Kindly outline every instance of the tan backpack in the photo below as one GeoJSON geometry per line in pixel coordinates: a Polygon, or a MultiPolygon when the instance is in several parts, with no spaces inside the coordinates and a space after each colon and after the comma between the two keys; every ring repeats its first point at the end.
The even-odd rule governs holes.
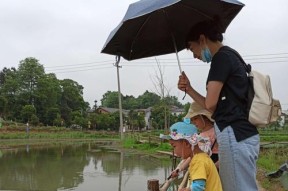
{"type": "MultiPolygon", "coordinates": [[[[258,127],[262,127],[267,125],[278,120],[282,113],[281,109],[281,105],[279,100],[273,98],[271,83],[269,75],[265,75],[257,71],[252,70],[250,64],[246,64],[242,57],[235,50],[231,49],[231,51],[235,53],[240,59],[243,64],[248,75],[249,80],[248,101],[248,107],[247,109],[249,113],[249,121],[254,125],[258,127]]],[[[237,99],[236,102],[240,102],[237,99]]]]}
{"type": "Polygon", "coordinates": [[[276,99],[273,98],[271,83],[269,75],[265,75],[253,70],[247,74],[250,79],[250,87],[253,82],[253,84],[254,95],[252,99],[248,100],[252,103],[251,104],[249,112],[249,121],[256,126],[264,126],[269,124],[273,122],[276,122],[281,115],[281,108],[280,101],[276,99]]]}

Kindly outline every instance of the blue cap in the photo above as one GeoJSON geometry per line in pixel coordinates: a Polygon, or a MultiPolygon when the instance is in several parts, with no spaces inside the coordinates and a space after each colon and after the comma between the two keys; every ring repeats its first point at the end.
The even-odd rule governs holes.
{"type": "Polygon", "coordinates": [[[160,134],[160,138],[162,139],[166,139],[170,140],[171,139],[175,140],[186,139],[192,136],[196,133],[197,133],[197,129],[193,124],[182,122],[175,122],[170,128],[170,133],[171,134],[167,135],[160,134]]]}

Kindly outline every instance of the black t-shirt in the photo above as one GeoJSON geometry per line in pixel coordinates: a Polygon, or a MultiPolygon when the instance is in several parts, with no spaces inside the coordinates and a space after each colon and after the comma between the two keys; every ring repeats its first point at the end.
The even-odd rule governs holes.
{"type": "Polygon", "coordinates": [[[238,142],[259,133],[255,126],[251,124],[248,120],[248,115],[245,109],[247,104],[248,80],[246,72],[244,67],[240,60],[235,53],[231,51],[231,48],[227,46],[224,46],[219,49],[219,51],[213,56],[211,64],[207,81],[207,83],[210,81],[219,81],[224,84],[219,97],[216,109],[212,116],[221,132],[225,128],[230,125],[234,132],[236,139],[238,142]],[[230,98],[232,94],[234,98],[230,98]],[[234,100],[237,99],[238,103],[234,100]],[[240,102],[243,105],[239,105],[240,102]]]}

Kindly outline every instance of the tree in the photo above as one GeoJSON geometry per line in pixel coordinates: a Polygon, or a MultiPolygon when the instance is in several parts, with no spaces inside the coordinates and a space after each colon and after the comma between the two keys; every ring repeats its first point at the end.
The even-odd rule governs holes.
{"type": "Polygon", "coordinates": [[[133,131],[137,129],[138,130],[140,130],[144,128],[145,126],[145,118],[144,120],[145,115],[141,112],[138,112],[134,110],[130,110],[128,114],[127,120],[127,124],[129,127],[129,129],[133,131]]]}
{"type": "Polygon", "coordinates": [[[71,113],[72,123],[72,124],[76,124],[82,127],[83,128],[87,127],[87,124],[88,120],[84,118],[82,114],[78,111],[74,111],[71,113]]]}
{"type": "MultiPolygon", "coordinates": [[[[60,117],[61,119],[60,115],[60,111],[58,107],[47,107],[47,109],[44,116],[43,116],[44,118],[42,119],[45,124],[50,125],[54,125],[54,123],[57,119],[58,121],[60,117]]],[[[60,121],[56,122],[59,123],[59,122],[60,121]]],[[[61,124],[61,121],[60,122],[61,124]]]]}
{"type": "Polygon", "coordinates": [[[20,118],[20,113],[22,106],[23,105],[19,104],[19,99],[18,99],[20,91],[19,80],[17,72],[15,68],[11,68],[11,69],[4,68],[1,72],[0,74],[1,78],[0,95],[7,100],[6,106],[7,110],[6,109],[5,116],[9,119],[20,118]]]}
{"type": "Polygon", "coordinates": [[[90,128],[90,129],[94,129],[97,130],[97,120],[98,114],[96,113],[91,113],[88,118],[91,124],[89,125],[91,125],[90,128]]]}
{"type": "Polygon", "coordinates": [[[38,79],[37,88],[36,90],[35,88],[35,96],[34,105],[37,111],[37,114],[40,119],[40,121],[46,124],[51,125],[53,124],[57,114],[60,114],[60,106],[61,92],[60,81],[56,78],[55,74],[45,74],[40,78],[38,79]]]}
{"type": "Polygon", "coordinates": [[[35,126],[37,126],[39,123],[39,118],[34,114],[32,114],[30,119],[30,123],[35,126]]]}
{"type": "Polygon", "coordinates": [[[139,105],[136,98],[133,96],[129,96],[127,95],[123,97],[122,108],[125,109],[129,110],[132,109],[138,109],[139,107],[139,105]]]}
{"type": "Polygon", "coordinates": [[[145,118],[144,120],[145,115],[141,112],[139,113],[138,114],[136,119],[137,123],[137,127],[138,126],[140,130],[144,128],[145,126],[145,118]]]}
{"type": "Polygon", "coordinates": [[[153,106],[159,103],[161,98],[160,96],[154,93],[150,92],[146,90],[143,94],[138,97],[137,100],[139,106],[138,109],[141,108],[145,109],[153,106]]]}
{"type": "MultiPolygon", "coordinates": [[[[107,91],[103,96],[103,98],[101,100],[101,105],[104,107],[115,108],[119,108],[118,92],[114,91],[113,92],[109,91],[107,91]]],[[[123,95],[121,95],[122,97],[122,101],[123,99],[123,95]]]]}
{"type": "Polygon", "coordinates": [[[41,77],[43,77],[45,73],[43,65],[40,64],[37,59],[31,57],[25,59],[21,61],[20,62],[18,69],[18,73],[19,81],[21,92],[21,98],[23,103],[27,104],[34,105],[35,97],[35,89],[37,89],[38,81],[41,77]]]}
{"type": "MultiPolygon", "coordinates": [[[[97,119],[96,117],[97,123],[97,129],[112,130],[119,130],[119,126],[118,128],[117,128],[116,124],[115,115],[114,115],[116,112],[113,114],[101,114],[97,115],[97,119]]],[[[118,127],[119,125],[119,120],[118,122],[118,127]]],[[[119,113],[117,113],[118,115],[119,118],[119,113]]]]}
{"type": "Polygon", "coordinates": [[[167,130],[168,128],[168,122],[169,118],[166,118],[171,115],[167,115],[170,113],[168,109],[168,104],[169,104],[165,99],[165,97],[169,97],[169,93],[170,91],[167,87],[164,82],[164,72],[162,67],[161,66],[159,61],[155,58],[157,65],[158,69],[158,73],[156,70],[155,73],[154,80],[152,79],[156,91],[161,98],[161,102],[163,106],[162,109],[164,109],[164,129],[167,130]]]}
{"type": "MultiPolygon", "coordinates": [[[[71,125],[72,119],[71,114],[75,111],[79,112],[84,119],[88,113],[86,113],[89,103],[84,101],[83,96],[83,87],[76,82],[70,79],[58,80],[54,74],[45,74],[44,68],[37,59],[30,57],[23,60],[21,60],[17,70],[14,68],[9,69],[5,67],[0,73],[0,111],[7,119],[20,120],[29,120],[25,118],[32,116],[27,116],[26,105],[30,105],[34,107],[35,111],[35,115],[38,119],[38,121],[45,124],[52,125],[57,122],[58,125],[60,119],[62,125],[64,120],[67,125],[71,125]]],[[[37,121],[35,117],[33,118],[37,121]]]]}
{"type": "Polygon", "coordinates": [[[183,105],[179,102],[177,97],[175,96],[169,96],[169,95],[164,98],[164,99],[167,104],[168,102],[168,105],[172,106],[176,106],[180,108],[183,108],[183,105]]]}
{"type": "Polygon", "coordinates": [[[60,107],[61,115],[65,121],[67,125],[71,125],[71,120],[72,120],[71,116],[71,112],[78,111],[83,115],[84,115],[84,111],[86,111],[89,105],[88,103],[84,101],[83,96],[83,86],[80,85],[76,82],[70,79],[63,79],[65,80],[60,80],[61,94],[60,103],[60,107]]]}
{"type": "Polygon", "coordinates": [[[152,108],[152,111],[151,116],[153,116],[153,127],[157,129],[165,129],[165,123],[168,123],[166,122],[165,121],[165,113],[164,111],[168,109],[163,107],[167,107],[166,106],[160,103],[156,105],[152,108]]]}
{"type": "Polygon", "coordinates": [[[34,106],[32,105],[26,105],[22,108],[21,112],[22,120],[24,123],[27,122],[31,121],[31,117],[36,114],[36,110],[34,106]]]}
{"type": "Polygon", "coordinates": [[[0,95],[0,117],[3,117],[7,109],[7,99],[3,96],[0,95]]]}
{"type": "Polygon", "coordinates": [[[55,119],[53,121],[53,126],[57,126],[58,127],[64,125],[62,122],[63,121],[59,113],[57,113],[57,115],[55,119]]]}
{"type": "Polygon", "coordinates": [[[2,71],[0,73],[0,88],[5,84],[7,76],[12,75],[10,74],[16,72],[16,70],[13,66],[11,69],[4,67],[2,71]]]}
{"type": "Polygon", "coordinates": [[[128,114],[127,123],[129,127],[130,130],[134,131],[136,126],[137,126],[137,112],[133,110],[130,110],[128,114]]]}
{"type": "Polygon", "coordinates": [[[110,122],[112,129],[118,132],[119,132],[120,124],[120,115],[118,110],[117,112],[115,112],[111,114],[110,113],[111,118],[111,122],[110,122]]]}

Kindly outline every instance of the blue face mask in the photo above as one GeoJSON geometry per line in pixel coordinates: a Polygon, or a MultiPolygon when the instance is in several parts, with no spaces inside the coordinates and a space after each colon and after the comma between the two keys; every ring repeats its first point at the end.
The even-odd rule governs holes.
{"type": "Polygon", "coordinates": [[[207,46],[206,48],[202,49],[201,52],[201,58],[203,62],[207,62],[207,63],[211,62],[212,58],[212,55],[209,49],[208,48],[207,46]]]}

